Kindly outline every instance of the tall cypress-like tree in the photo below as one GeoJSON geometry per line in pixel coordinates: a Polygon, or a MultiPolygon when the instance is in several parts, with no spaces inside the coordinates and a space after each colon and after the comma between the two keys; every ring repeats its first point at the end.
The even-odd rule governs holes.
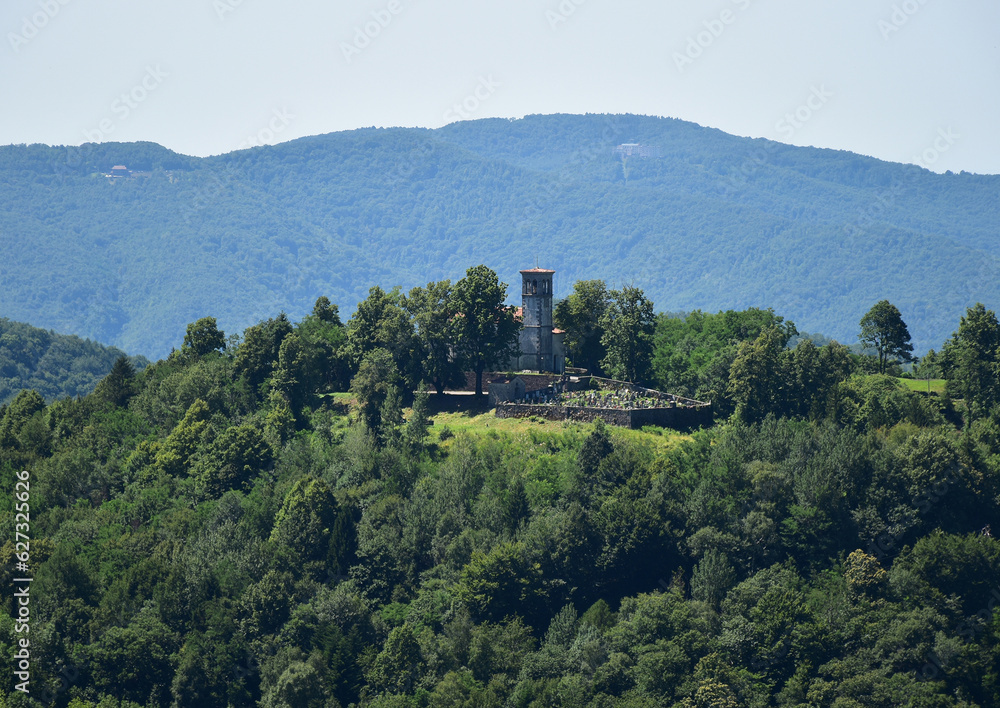
{"type": "Polygon", "coordinates": [[[419,452],[427,435],[428,428],[430,423],[429,398],[426,386],[422,382],[415,394],[410,418],[407,420],[404,432],[404,438],[412,451],[419,452]]]}
{"type": "Polygon", "coordinates": [[[95,389],[95,396],[109,402],[118,407],[123,407],[127,405],[128,401],[135,393],[135,369],[127,356],[121,355],[115,362],[110,373],[100,381],[95,389]]]}

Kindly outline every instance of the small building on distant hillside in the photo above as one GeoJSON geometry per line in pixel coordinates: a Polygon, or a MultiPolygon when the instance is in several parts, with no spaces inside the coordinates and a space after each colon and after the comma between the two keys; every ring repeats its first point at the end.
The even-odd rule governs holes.
{"type": "Polygon", "coordinates": [[[131,173],[126,166],[122,165],[113,166],[107,176],[112,178],[123,177],[129,177],[131,173]]]}
{"type": "Polygon", "coordinates": [[[614,151],[617,156],[624,158],[636,156],[641,159],[648,159],[660,157],[660,150],[659,146],[651,145],[645,145],[637,143],[624,143],[617,146],[614,151]]]}

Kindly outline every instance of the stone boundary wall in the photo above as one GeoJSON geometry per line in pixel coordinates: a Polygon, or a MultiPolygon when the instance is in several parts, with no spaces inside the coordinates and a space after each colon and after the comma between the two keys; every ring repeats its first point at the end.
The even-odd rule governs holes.
{"type": "MultiPolygon", "coordinates": [[[[545,389],[555,383],[560,381],[564,378],[561,374],[541,373],[495,372],[483,372],[483,383],[484,393],[488,392],[490,385],[496,382],[503,383],[517,376],[521,377],[525,384],[528,392],[545,389]]],[[[475,372],[465,372],[465,384],[461,386],[449,387],[449,390],[475,391],[475,372]]]]}
{"type": "Polygon", "coordinates": [[[648,425],[678,429],[709,427],[713,424],[712,410],[710,405],[699,405],[701,406],[643,409],[634,409],[627,411],[631,417],[631,428],[636,429],[648,425]]]}
{"type": "Polygon", "coordinates": [[[504,402],[496,404],[495,413],[496,417],[501,418],[523,418],[535,416],[546,419],[556,421],[563,421],[567,419],[566,408],[562,406],[542,405],[536,405],[520,403],[513,403],[504,402]]]}
{"type": "Polygon", "coordinates": [[[515,373],[511,375],[519,377],[525,382],[526,392],[532,392],[538,390],[544,390],[556,383],[561,381],[564,377],[559,374],[540,373],[536,374],[532,373],[515,373]]]}
{"type": "Polygon", "coordinates": [[[538,405],[518,403],[501,403],[496,406],[495,415],[499,418],[523,418],[535,416],[549,420],[557,421],[592,422],[599,418],[603,419],[607,424],[636,429],[646,425],[650,425],[680,429],[711,426],[712,422],[711,406],[638,409],[625,410],[568,406],[538,405]]]}
{"type": "Polygon", "coordinates": [[[576,422],[593,422],[600,418],[604,420],[606,424],[632,428],[633,427],[631,415],[632,411],[626,410],[595,408],[577,407],[562,407],[566,412],[566,419],[576,422]]]}

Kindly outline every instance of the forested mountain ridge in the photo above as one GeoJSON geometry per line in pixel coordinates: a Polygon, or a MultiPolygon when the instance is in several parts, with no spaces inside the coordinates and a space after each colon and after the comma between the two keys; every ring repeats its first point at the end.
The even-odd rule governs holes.
{"type": "Polygon", "coordinates": [[[602,115],[556,115],[463,122],[436,129],[364,129],[314,137],[202,159],[181,156],[150,143],[86,145],[81,147],[11,146],[0,148],[0,237],[4,246],[0,310],[6,315],[158,357],[168,352],[175,331],[210,311],[228,331],[241,329],[276,310],[303,315],[322,292],[349,313],[371,283],[413,285],[459,276],[467,262],[484,262],[513,283],[518,269],[537,262],[556,269],[557,296],[566,295],[576,279],[598,278],[641,286],[662,311],[772,306],[804,328],[853,342],[860,316],[877,300],[888,298],[900,308],[911,329],[918,352],[941,344],[964,308],[977,301],[996,306],[1000,281],[996,252],[1000,176],[940,174],[847,153],[741,138],[675,119],[602,115]],[[633,141],[660,146],[660,159],[620,161],[612,152],[617,144],[633,141]],[[101,174],[117,164],[151,172],[149,177],[110,180],[101,174]]]}
{"type": "MultiPolygon", "coordinates": [[[[101,379],[108,375],[117,359],[125,355],[122,351],[71,335],[63,335],[0,317],[0,404],[6,403],[24,389],[33,389],[49,401],[65,397],[74,397],[89,394],[101,379]]],[[[131,357],[132,366],[142,369],[148,362],[143,356],[131,357]]]]}

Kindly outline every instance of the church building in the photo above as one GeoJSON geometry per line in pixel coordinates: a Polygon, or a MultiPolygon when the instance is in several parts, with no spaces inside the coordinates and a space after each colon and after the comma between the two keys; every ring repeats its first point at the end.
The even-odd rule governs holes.
{"type": "Polygon", "coordinates": [[[526,370],[544,372],[563,373],[565,369],[565,348],[563,340],[564,331],[553,327],[553,275],[555,271],[538,267],[520,271],[522,278],[522,305],[518,312],[522,320],[522,327],[519,337],[519,355],[511,367],[517,370],[526,370]]]}

